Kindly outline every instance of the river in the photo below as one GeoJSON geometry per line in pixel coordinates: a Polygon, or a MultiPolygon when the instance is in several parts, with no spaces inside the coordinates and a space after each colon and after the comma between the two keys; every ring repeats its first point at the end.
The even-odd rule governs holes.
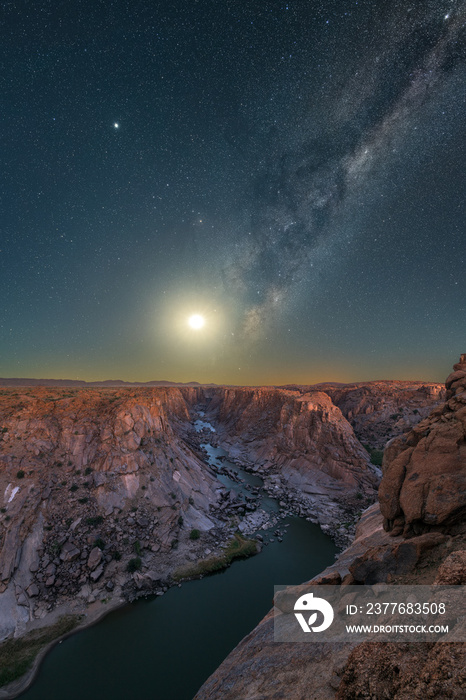
{"type": "MultiPolygon", "coordinates": [[[[257,556],[235,562],[225,571],[169,589],[164,595],[137,601],[112,612],[96,625],[78,632],[55,646],[46,657],[31,688],[21,695],[21,700],[96,700],[191,700],[201,685],[243,637],[250,632],[271,607],[274,585],[297,584],[311,578],[332,563],[337,549],[333,541],[316,526],[301,518],[290,516],[280,522],[280,529],[284,530],[283,541],[279,543],[272,532],[264,533],[264,540],[272,540],[257,556]]],[[[239,491],[262,484],[260,477],[240,469],[235,465],[219,458],[226,455],[221,449],[206,445],[210,463],[219,470],[218,477],[224,485],[239,491]],[[236,482],[223,473],[225,469],[235,472],[242,481],[236,482]]],[[[278,511],[278,504],[261,491],[261,507],[272,513],[278,511]]]]}

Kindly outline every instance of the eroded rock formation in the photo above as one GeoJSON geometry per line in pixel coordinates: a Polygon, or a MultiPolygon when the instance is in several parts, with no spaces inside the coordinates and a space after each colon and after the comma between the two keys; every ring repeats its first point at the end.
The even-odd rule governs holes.
{"type": "Polygon", "coordinates": [[[350,424],[326,393],[318,391],[300,392],[267,387],[257,388],[234,387],[212,392],[206,415],[216,426],[218,441],[235,460],[260,473],[270,494],[289,507],[296,513],[318,524],[341,544],[347,544],[351,532],[341,525],[352,518],[352,514],[374,501],[379,478],[377,468],[372,465],[368,454],[356,437],[350,424]]]}
{"type": "Polygon", "coordinates": [[[459,363],[454,366],[454,371],[446,380],[446,402],[434,410],[408,433],[397,438],[391,442],[385,452],[383,469],[384,473],[379,492],[380,507],[384,518],[384,527],[394,535],[401,533],[405,535],[416,534],[439,528],[443,529],[465,519],[466,506],[466,355],[462,355],[459,363]]]}
{"type": "MultiPolygon", "coordinates": [[[[0,639],[13,633],[19,634],[31,619],[46,616],[53,606],[71,599],[93,602],[100,590],[108,596],[121,596],[127,583],[143,585],[144,581],[163,581],[182,556],[176,549],[192,528],[213,532],[219,523],[209,515],[210,505],[216,503],[218,482],[206,466],[176,433],[177,425],[190,420],[185,399],[176,388],[165,389],[87,390],[82,391],[35,389],[21,392],[6,390],[1,393],[0,492],[2,503],[0,518],[0,639]],[[144,564],[142,573],[125,571],[129,561],[142,557],[144,564]]],[[[191,542],[190,556],[195,556],[196,546],[191,542]]]]}
{"type": "MultiPolygon", "coordinates": [[[[406,435],[394,440],[386,451],[383,481],[379,492],[380,504],[376,503],[362,514],[353,543],[342,553],[334,564],[313,580],[314,585],[372,584],[382,582],[397,584],[447,584],[462,585],[466,584],[465,435],[466,354],[446,381],[446,403],[438,407],[406,435]]],[[[355,643],[327,644],[277,644],[273,642],[273,618],[270,612],[249,635],[245,637],[197,693],[195,700],[251,700],[255,698],[334,700],[394,698],[466,698],[466,644],[455,643],[416,644],[355,643]]]]}
{"type": "Polygon", "coordinates": [[[445,399],[445,388],[444,384],[412,381],[373,381],[371,382],[342,385],[329,383],[318,385],[314,387],[296,387],[302,393],[311,389],[325,392],[332,400],[351,424],[357,437],[362,443],[374,448],[383,449],[388,440],[409,430],[429,414],[434,406],[445,399]]]}

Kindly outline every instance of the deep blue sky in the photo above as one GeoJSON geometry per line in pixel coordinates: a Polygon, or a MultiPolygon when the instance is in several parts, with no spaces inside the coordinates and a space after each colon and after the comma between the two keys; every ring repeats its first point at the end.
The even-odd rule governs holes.
{"type": "Polygon", "coordinates": [[[466,197],[466,1],[439,0],[422,2],[332,1],[202,1],[5,2],[2,7],[1,135],[0,376],[143,380],[160,379],[248,384],[391,378],[443,379],[466,346],[466,197]],[[204,315],[207,324],[197,332],[186,322],[192,312],[204,315]]]}

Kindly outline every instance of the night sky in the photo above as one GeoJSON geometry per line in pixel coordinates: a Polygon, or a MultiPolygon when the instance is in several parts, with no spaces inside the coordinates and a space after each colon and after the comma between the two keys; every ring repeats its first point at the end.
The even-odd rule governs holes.
{"type": "Polygon", "coordinates": [[[466,2],[458,0],[388,1],[367,0],[277,1],[218,0],[35,2],[3,2],[1,9],[1,100],[0,377],[198,381],[235,384],[311,383],[324,380],[419,379],[442,381],[466,345],[466,2]],[[187,321],[192,314],[202,315],[205,326],[193,330],[187,321]]]}

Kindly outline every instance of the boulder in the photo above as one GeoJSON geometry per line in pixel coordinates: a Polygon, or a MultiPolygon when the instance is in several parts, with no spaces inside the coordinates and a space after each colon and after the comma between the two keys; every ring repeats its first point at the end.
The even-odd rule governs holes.
{"type": "Polygon", "coordinates": [[[95,582],[101,577],[102,573],[103,575],[104,568],[103,564],[102,564],[97,568],[90,574],[90,577],[94,583],[95,582]]]}
{"type": "Polygon", "coordinates": [[[460,361],[455,371],[447,380],[447,402],[440,407],[403,437],[394,441],[384,455],[383,476],[379,490],[379,500],[386,530],[398,535],[402,532],[406,536],[425,532],[433,528],[447,530],[465,518],[466,512],[466,408],[463,398],[466,387],[466,363],[460,361]]]}
{"type": "Polygon", "coordinates": [[[31,583],[27,589],[26,591],[28,595],[30,598],[39,596],[39,590],[36,584],[35,583],[31,583]]]}
{"type": "Polygon", "coordinates": [[[446,536],[438,532],[431,532],[392,544],[385,544],[370,548],[361,556],[356,558],[349,568],[351,574],[357,583],[368,585],[390,581],[392,577],[409,573],[415,569],[423,554],[428,550],[446,542],[446,536]]]}
{"type": "Polygon", "coordinates": [[[442,585],[466,585],[466,550],[460,550],[450,554],[443,562],[439,568],[435,581],[435,584],[442,585]]]}
{"type": "Polygon", "coordinates": [[[88,568],[92,571],[96,569],[96,568],[100,563],[102,559],[102,552],[99,547],[94,547],[91,551],[87,563],[88,568]]]}
{"type": "Polygon", "coordinates": [[[60,559],[64,562],[70,562],[78,558],[80,554],[80,550],[71,542],[67,541],[63,546],[60,555],[60,559]]]}

